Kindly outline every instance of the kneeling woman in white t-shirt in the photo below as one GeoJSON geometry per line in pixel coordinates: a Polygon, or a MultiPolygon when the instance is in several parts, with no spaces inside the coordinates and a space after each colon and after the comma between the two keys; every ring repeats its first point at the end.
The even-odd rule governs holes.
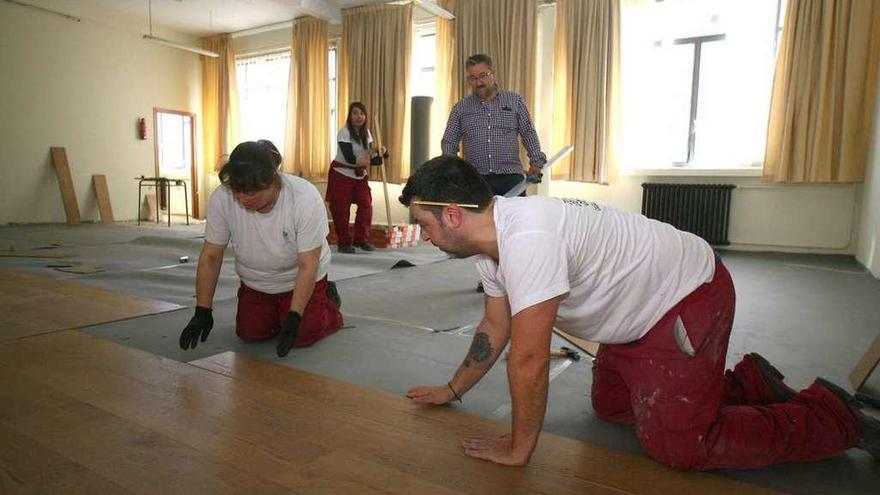
{"type": "Polygon", "coordinates": [[[300,178],[277,171],[282,157],[270,141],[239,143],[219,173],[222,185],[210,196],[204,242],[197,269],[195,314],[180,336],[181,349],[195,348],[199,340],[205,341],[213,325],[212,304],[226,246],[231,242],[234,250],[237,273],[241,280],[238,296],[236,334],[247,343],[277,337],[277,353],[284,357],[292,347],[308,346],[335,332],[343,325],[338,293],[331,282],[328,287],[327,270],[331,256],[326,238],[329,231],[325,208],[320,194],[312,184],[300,178]]]}
{"type": "Polygon", "coordinates": [[[337,153],[330,167],[326,196],[338,241],[338,250],[342,253],[355,253],[355,246],[367,252],[375,249],[369,242],[372,219],[372,199],[368,181],[367,168],[371,163],[377,165],[382,163],[382,158],[378,156],[371,159],[373,139],[368,127],[367,112],[365,106],[360,102],[353,102],[349,106],[346,124],[337,134],[337,153]],[[350,205],[357,204],[353,237],[349,231],[350,205]]]}

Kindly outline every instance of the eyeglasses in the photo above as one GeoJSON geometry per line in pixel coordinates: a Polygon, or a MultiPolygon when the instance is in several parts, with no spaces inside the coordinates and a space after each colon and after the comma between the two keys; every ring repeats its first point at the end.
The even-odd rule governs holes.
{"type": "Polygon", "coordinates": [[[443,202],[420,200],[411,201],[411,205],[430,206],[440,206],[445,207],[454,205],[458,206],[462,208],[479,208],[479,205],[473,204],[463,204],[457,203],[443,202]]]}
{"type": "Polygon", "coordinates": [[[488,73],[484,73],[477,76],[467,76],[467,80],[469,83],[473,83],[479,81],[487,82],[492,76],[493,74],[490,72],[486,72],[488,73]]]}

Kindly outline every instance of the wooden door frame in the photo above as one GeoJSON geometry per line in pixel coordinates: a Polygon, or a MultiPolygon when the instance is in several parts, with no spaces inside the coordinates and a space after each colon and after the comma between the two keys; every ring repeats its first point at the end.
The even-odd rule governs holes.
{"type": "Polygon", "coordinates": [[[158,141],[158,113],[164,113],[173,114],[190,117],[192,122],[190,135],[191,145],[191,194],[192,214],[193,218],[200,218],[199,197],[200,192],[199,187],[199,182],[196,143],[195,137],[196,121],[196,115],[190,112],[154,107],[153,112],[154,164],[155,176],[159,177],[160,171],[158,141]]]}

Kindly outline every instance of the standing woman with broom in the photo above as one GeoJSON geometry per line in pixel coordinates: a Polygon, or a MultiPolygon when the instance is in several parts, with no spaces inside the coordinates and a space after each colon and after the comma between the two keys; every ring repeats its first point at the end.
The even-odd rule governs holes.
{"type": "Polygon", "coordinates": [[[373,139],[367,124],[367,111],[362,102],[352,102],[349,107],[345,126],[337,133],[337,153],[330,166],[326,196],[338,241],[338,252],[353,254],[356,247],[364,251],[372,251],[376,248],[369,243],[372,220],[372,198],[368,182],[367,166],[381,164],[383,155],[387,158],[386,150],[372,150],[373,139]],[[349,231],[350,205],[357,204],[353,236],[349,231]]]}

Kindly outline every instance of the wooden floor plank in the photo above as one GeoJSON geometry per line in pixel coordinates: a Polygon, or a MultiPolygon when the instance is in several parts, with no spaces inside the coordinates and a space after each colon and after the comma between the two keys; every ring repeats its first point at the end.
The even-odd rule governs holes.
{"type": "Polygon", "coordinates": [[[41,383],[26,377],[7,372],[0,368],[0,413],[0,422],[14,419],[47,409],[69,406],[77,401],[66,394],[52,389],[45,389],[41,383]],[[39,390],[39,394],[34,392],[39,390]]]}
{"type": "Polygon", "coordinates": [[[53,279],[10,270],[0,270],[0,341],[135,317],[178,309],[183,306],[165,302],[133,297],[81,284],[53,279]]]}
{"type": "Polygon", "coordinates": [[[33,440],[13,431],[7,427],[0,424],[0,493],[10,495],[47,493],[97,495],[105,494],[112,495],[133,493],[75,462],[74,462],[44,447],[33,440]]]}
{"type": "MultiPolygon", "coordinates": [[[[237,465],[261,478],[291,487],[300,484],[295,471],[298,464],[287,460],[311,459],[329,451],[322,443],[305,441],[291,431],[292,420],[273,409],[253,405],[254,398],[267,392],[182,363],[124,347],[75,331],[66,331],[0,345],[0,387],[6,382],[28,383],[27,389],[57,396],[56,388],[68,395],[67,401],[87,403],[211,455],[222,461],[237,465]]],[[[7,401],[3,392],[0,403],[19,402],[19,410],[35,409],[33,404],[47,402],[41,396],[7,401]]],[[[5,408],[0,405],[0,419],[5,408]]]]}
{"type": "Polygon", "coordinates": [[[77,256],[77,253],[70,251],[66,251],[62,249],[43,249],[21,250],[10,250],[0,249],[0,257],[13,257],[36,258],[59,259],[77,256]]]}
{"type": "MultiPolygon", "coordinates": [[[[417,407],[405,399],[355,385],[334,381],[329,387],[327,378],[287,367],[279,371],[277,365],[232,352],[227,352],[190,363],[245,381],[275,387],[288,393],[310,398],[326,404],[334,404],[337,410],[350,406],[352,412],[375,417],[402,429],[418,421],[417,428],[424,431],[436,428],[435,433],[443,432],[457,440],[460,436],[495,431],[506,432],[507,425],[458,411],[451,408],[417,407]],[[363,407],[364,401],[376,404],[374,408],[363,407]]],[[[655,490],[672,493],[767,493],[768,491],[752,485],[710,474],[677,471],[664,467],[644,457],[623,453],[544,433],[529,467],[551,470],[560,470],[597,484],[629,492],[639,493],[655,490]]]]}
{"type": "MultiPolygon", "coordinates": [[[[412,412],[424,410],[400,398],[386,396],[409,412],[391,422],[382,414],[383,404],[371,404],[372,390],[355,388],[348,399],[330,403],[323,399],[288,393],[257,383],[235,380],[191,366],[157,357],[75,332],[60,332],[49,336],[39,336],[0,346],[0,362],[9,364],[13,369],[48,386],[56,386],[83,401],[175,438],[203,452],[210,451],[224,459],[237,458],[236,464],[256,475],[299,489],[306,487],[298,476],[282,479],[266,477],[282,471],[285,466],[277,466],[268,470],[244,457],[246,441],[258,445],[273,458],[293,466],[311,461],[317,452],[302,452],[308,447],[323,446],[327,449],[345,448],[398,473],[401,478],[414,477],[464,493],[483,493],[499,488],[506,492],[518,489],[520,483],[510,478],[508,469],[461,456],[457,437],[444,428],[432,426],[430,411],[425,410],[424,420],[413,419],[412,412]],[[205,439],[235,448],[219,449],[205,439]],[[495,477],[486,477],[486,470],[498,470],[495,477]],[[39,366],[48,358],[52,359],[50,366],[39,366]],[[451,478],[446,472],[462,473],[451,478]]],[[[583,493],[586,488],[597,493],[621,493],[604,489],[593,481],[576,479],[553,471],[536,469],[523,487],[533,491],[561,493],[583,493]]],[[[335,383],[324,378],[323,386],[335,387],[335,383]]],[[[387,395],[375,392],[380,399],[387,395]]]]}
{"type": "Polygon", "coordinates": [[[619,495],[633,493],[766,493],[756,487],[711,475],[671,471],[646,458],[544,434],[532,464],[524,468],[503,467],[463,456],[459,444],[462,435],[505,432],[509,425],[477,417],[452,408],[420,408],[404,398],[230,353],[199,360],[195,366],[155,356],[73,330],[0,343],[0,424],[101,477],[137,493],[226,493],[247,487],[246,493],[272,493],[285,490],[296,493],[534,493],[619,495]],[[151,471],[163,481],[149,485],[143,471],[151,471]],[[115,458],[126,459],[114,467],[115,458]]]}
{"type": "MultiPolygon", "coordinates": [[[[444,433],[440,440],[417,432],[427,425],[412,424],[405,430],[386,423],[358,417],[344,411],[355,407],[336,408],[311,399],[286,393],[280,394],[277,389],[230,379],[198,368],[160,358],[75,332],[60,332],[49,336],[40,336],[0,346],[0,364],[41,382],[47,387],[58,387],[86,402],[172,437],[203,452],[209,452],[221,459],[230,460],[257,475],[297,489],[307,485],[292,469],[289,474],[283,470],[306,464],[317,456],[315,451],[303,451],[305,446],[326,445],[326,449],[343,449],[357,452],[372,461],[400,471],[400,478],[421,477],[441,486],[453,485],[460,493],[484,493],[500,486],[512,494],[518,486],[506,475],[507,469],[489,465],[488,469],[497,469],[502,476],[486,477],[484,469],[473,469],[487,464],[461,456],[456,438],[444,433]],[[449,477],[437,465],[462,475],[449,477]],[[261,447],[255,457],[247,442],[261,447]],[[49,366],[38,365],[50,354],[52,358],[49,366]],[[286,479],[271,478],[277,473],[285,473],[286,479]]],[[[593,484],[550,473],[536,473],[521,489],[528,491],[552,491],[556,493],[579,493],[593,484]]],[[[370,402],[359,401],[357,406],[372,409],[370,402]]],[[[390,493],[409,493],[394,487],[390,493]]]]}
{"type": "Polygon", "coordinates": [[[79,403],[68,407],[40,412],[2,423],[18,433],[34,440],[63,456],[73,460],[101,476],[135,493],[167,493],[212,494],[255,493],[278,494],[290,492],[283,487],[255,477],[231,464],[216,460],[213,456],[204,454],[177,441],[85,403],[79,403]]]}
{"type": "Polygon", "coordinates": [[[389,494],[389,487],[393,487],[394,491],[398,493],[428,495],[452,495],[460,492],[449,489],[374,462],[368,461],[349,451],[337,450],[329,454],[322,456],[304,466],[300,471],[306,481],[302,488],[305,493],[316,495],[336,495],[340,493],[357,493],[367,495],[389,494]]]}

